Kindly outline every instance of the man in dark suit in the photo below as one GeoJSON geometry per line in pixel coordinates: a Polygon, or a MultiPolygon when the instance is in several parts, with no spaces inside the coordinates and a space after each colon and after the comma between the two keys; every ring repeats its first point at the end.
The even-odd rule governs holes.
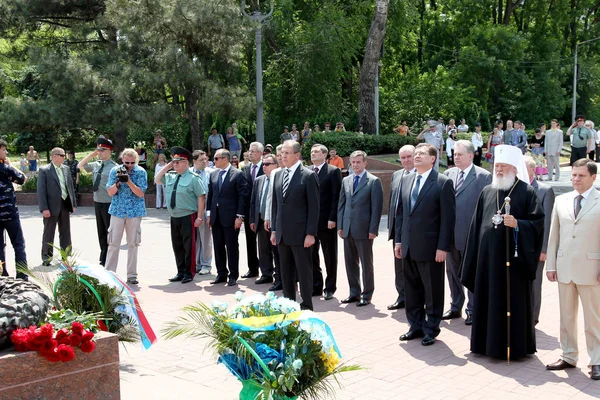
{"type": "Polygon", "coordinates": [[[404,268],[406,299],[406,313],[410,328],[408,332],[400,336],[400,340],[411,340],[422,336],[422,346],[433,345],[440,330],[439,325],[442,317],[444,296],[444,262],[451,246],[456,214],[454,188],[451,180],[432,169],[436,161],[437,149],[430,144],[422,143],[415,148],[414,161],[416,172],[403,178],[401,198],[398,205],[396,225],[395,252],[396,257],[404,259],[404,268]]]}
{"type": "Polygon", "coordinates": [[[539,202],[542,206],[545,215],[544,220],[544,232],[542,248],[539,261],[536,272],[536,277],[533,283],[533,318],[536,325],[539,321],[541,305],[542,284],[544,264],[545,265],[552,216],[552,212],[555,201],[555,193],[551,187],[535,180],[535,170],[537,166],[536,161],[528,155],[524,157],[531,186],[533,187],[538,197],[539,202]]]}
{"type": "Polygon", "coordinates": [[[324,145],[316,144],[311,147],[311,161],[313,165],[310,167],[317,175],[319,179],[320,201],[320,207],[318,229],[318,234],[316,238],[312,256],[313,264],[313,296],[320,296],[323,292],[324,283],[319,261],[319,248],[322,248],[326,272],[324,299],[331,300],[336,290],[338,257],[338,241],[336,233],[337,207],[342,179],[340,169],[325,162],[329,150],[324,145]]]}
{"type": "Polygon", "coordinates": [[[219,169],[210,174],[210,186],[207,199],[207,222],[212,228],[217,277],[211,284],[227,283],[227,287],[236,285],[239,274],[239,245],[238,241],[239,231],[245,217],[247,193],[249,189],[241,171],[231,166],[230,161],[231,157],[229,151],[225,149],[218,149],[214,157],[215,167],[219,169]],[[227,268],[227,262],[229,266],[229,272],[227,268]]]}
{"type": "Polygon", "coordinates": [[[71,245],[70,218],[70,213],[75,212],[76,206],[76,200],[74,188],[69,167],[63,165],[66,154],[63,149],[58,147],[51,150],[51,163],[39,169],[37,188],[37,193],[39,209],[45,219],[43,221],[44,225],[42,242],[42,260],[44,265],[49,265],[53,254],[53,249],[52,245],[54,241],[56,226],[58,224],[60,243],[60,248],[65,249],[71,245]]]}
{"type": "MultiPolygon", "coordinates": [[[[401,183],[403,177],[415,171],[413,158],[415,147],[411,145],[405,145],[399,151],[399,157],[403,168],[393,174],[391,179],[390,196],[388,211],[388,240],[392,240],[393,251],[395,247],[393,239],[395,238],[395,217],[401,191],[401,183]]],[[[397,300],[386,308],[392,310],[400,309],[405,307],[405,295],[403,265],[403,260],[394,256],[395,272],[395,285],[398,295],[397,300]]]]}
{"type": "MultiPolygon", "coordinates": [[[[262,163],[262,158],[264,147],[262,143],[258,142],[252,142],[249,146],[248,155],[249,153],[249,162],[242,169],[243,175],[248,187],[245,203],[245,208],[244,212],[247,217],[250,215],[250,205],[254,183],[257,177],[264,175],[262,163]]],[[[244,219],[244,227],[246,243],[248,264],[248,272],[241,276],[244,278],[258,277],[259,266],[259,262],[257,254],[257,240],[256,233],[251,228],[249,218],[244,219]]],[[[256,283],[267,283],[267,281],[262,281],[259,279],[256,283]]]]}
{"type": "Polygon", "coordinates": [[[300,155],[301,148],[299,143],[290,140],[284,142],[281,152],[284,168],[275,175],[272,200],[271,229],[271,241],[273,245],[277,244],[281,262],[281,278],[284,296],[292,300],[296,299],[296,282],[298,277],[300,284],[300,290],[302,298],[301,308],[313,310],[312,297],[313,284],[312,265],[312,250],[318,230],[318,222],[320,207],[319,183],[316,174],[308,168],[302,166],[300,155]]]}
{"type": "MultiPolygon", "coordinates": [[[[264,224],[267,206],[267,202],[269,190],[273,183],[272,178],[272,173],[277,167],[277,157],[273,154],[268,154],[263,157],[262,166],[265,174],[255,179],[251,200],[249,221],[251,230],[255,232],[258,240],[259,258],[259,263],[261,275],[255,284],[272,283],[274,278],[274,270],[273,266],[275,246],[272,245],[270,239],[270,231],[266,229],[264,224]]],[[[280,281],[280,277],[276,276],[276,281],[280,281]]]]}
{"type": "MultiPolygon", "coordinates": [[[[454,160],[456,167],[447,170],[444,174],[452,180],[455,189],[456,203],[456,218],[452,246],[446,260],[446,269],[451,295],[451,309],[444,313],[442,319],[460,318],[465,300],[464,288],[460,280],[460,270],[471,220],[476,208],[479,197],[484,187],[491,184],[492,176],[488,171],[473,164],[475,149],[471,141],[465,140],[458,140],[454,148],[454,160]]],[[[467,302],[465,325],[472,325],[473,294],[468,291],[468,304],[467,302]]]]}
{"type": "Polygon", "coordinates": [[[350,295],[342,303],[356,302],[359,307],[370,304],[374,289],[373,242],[377,236],[383,205],[383,191],[381,181],[375,176],[366,171],[367,155],[364,151],[354,151],[350,157],[351,168],[353,173],[343,179],[338,206],[338,235],[344,239],[344,251],[346,268],[350,290],[350,295]],[[362,265],[362,273],[363,287],[362,292],[360,283],[361,279],[359,260],[362,265]]]}

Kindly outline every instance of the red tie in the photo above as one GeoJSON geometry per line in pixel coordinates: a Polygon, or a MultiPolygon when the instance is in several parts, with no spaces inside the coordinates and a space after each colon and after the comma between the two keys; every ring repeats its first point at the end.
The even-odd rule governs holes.
{"type": "Polygon", "coordinates": [[[314,171],[317,175],[319,173],[319,169],[320,168],[316,167],[315,166],[314,171]]]}

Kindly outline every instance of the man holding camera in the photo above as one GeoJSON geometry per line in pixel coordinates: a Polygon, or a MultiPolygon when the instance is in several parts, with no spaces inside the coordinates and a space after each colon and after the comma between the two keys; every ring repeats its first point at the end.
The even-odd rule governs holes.
{"type": "Polygon", "coordinates": [[[148,185],[146,171],[138,165],[139,155],[134,149],[126,148],[121,155],[123,164],[113,168],[110,172],[106,187],[108,194],[113,197],[109,210],[111,215],[110,226],[108,230],[108,252],[105,266],[108,270],[116,272],[121,241],[124,231],[126,232],[128,253],[127,272],[127,284],[138,284],[137,275],[137,258],[138,248],[141,241],[141,218],[146,215],[144,195],[148,185]]]}

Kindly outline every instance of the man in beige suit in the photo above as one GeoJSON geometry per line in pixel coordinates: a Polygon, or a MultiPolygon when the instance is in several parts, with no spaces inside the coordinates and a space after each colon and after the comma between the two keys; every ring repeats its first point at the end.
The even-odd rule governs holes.
{"type": "Polygon", "coordinates": [[[587,350],[590,356],[591,378],[600,381],[600,306],[600,254],[597,239],[600,235],[600,194],[593,186],[597,172],[597,165],[589,159],[580,159],[573,163],[572,174],[572,183],[574,191],[557,197],[553,211],[547,254],[546,266],[548,279],[553,282],[558,280],[560,311],[560,342],[563,353],[561,359],[545,367],[549,370],[561,370],[575,367],[578,360],[577,329],[578,301],[580,297],[583,309],[587,350]]]}

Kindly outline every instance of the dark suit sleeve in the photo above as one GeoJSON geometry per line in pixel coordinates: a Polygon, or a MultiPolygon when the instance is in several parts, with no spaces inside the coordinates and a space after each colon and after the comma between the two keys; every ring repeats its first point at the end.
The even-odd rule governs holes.
{"type": "Polygon", "coordinates": [[[337,222],[338,204],[340,193],[341,184],[342,180],[340,168],[333,168],[333,172],[331,173],[330,182],[331,196],[332,200],[330,206],[330,210],[329,214],[328,221],[332,221],[337,222]]]}
{"type": "Polygon", "coordinates": [[[245,179],[242,173],[238,173],[236,177],[236,181],[238,197],[238,201],[236,214],[242,215],[246,218],[250,217],[245,214],[247,204],[249,200],[249,192],[251,189],[245,179]]]}
{"type": "Polygon", "coordinates": [[[273,177],[272,187],[271,206],[271,217],[270,221],[271,227],[271,232],[275,232],[276,231],[278,199],[277,193],[278,189],[276,183],[278,179],[279,173],[274,176],[273,177]]]}
{"type": "MultiPolygon", "coordinates": [[[[206,210],[210,211],[211,210],[211,206],[213,194],[214,192],[212,184],[213,180],[213,178],[212,174],[209,174],[209,179],[207,184],[208,188],[207,187],[208,192],[206,202],[206,210]]],[[[218,174],[216,174],[217,178],[218,180],[218,174]]]]}
{"type": "Polygon", "coordinates": [[[307,230],[306,234],[316,236],[318,231],[318,222],[320,210],[320,195],[318,178],[316,174],[311,171],[306,177],[306,191],[308,211],[307,220],[307,230]]]}
{"type": "Polygon", "coordinates": [[[256,209],[255,211],[256,204],[256,200],[258,189],[258,184],[259,180],[257,178],[254,183],[251,198],[250,205],[250,209],[249,222],[252,223],[256,223],[256,209]]]}
{"type": "Polygon", "coordinates": [[[403,214],[403,199],[402,195],[404,181],[399,184],[398,193],[398,204],[395,217],[396,218],[395,223],[395,237],[394,244],[401,244],[402,242],[401,238],[402,234],[403,214]]]}
{"type": "Polygon", "coordinates": [[[443,184],[440,196],[440,233],[438,241],[437,250],[450,251],[454,231],[456,215],[455,193],[452,180],[447,179],[443,184]]]}
{"type": "Polygon", "coordinates": [[[341,185],[337,208],[338,206],[337,213],[337,228],[338,230],[343,229],[343,223],[344,213],[346,198],[346,194],[343,185],[343,180],[341,185]]]}
{"type": "Polygon", "coordinates": [[[383,206],[383,191],[382,184],[380,179],[375,179],[372,186],[371,191],[371,215],[369,227],[369,233],[373,234],[378,235],[379,227],[383,206]]]}
{"type": "Polygon", "coordinates": [[[543,202],[543,207],[545,215],[544,224],[544,232],[542,248],[541,252],[546,253],[547,251],[550,229],[552,217],[552,211],[554,206],[555,200],[555,195],[553,190],[550,186],[546,192],[543,202]]]}
{"type": "Polygon", "coordinates": [[[46,168],[39,168],[38,176],[37,181],[37,194],[39,207],[39,211],[42,212],[45,210],[49,210],[47,195],[47,178],[48,176],[46,168]]]}

